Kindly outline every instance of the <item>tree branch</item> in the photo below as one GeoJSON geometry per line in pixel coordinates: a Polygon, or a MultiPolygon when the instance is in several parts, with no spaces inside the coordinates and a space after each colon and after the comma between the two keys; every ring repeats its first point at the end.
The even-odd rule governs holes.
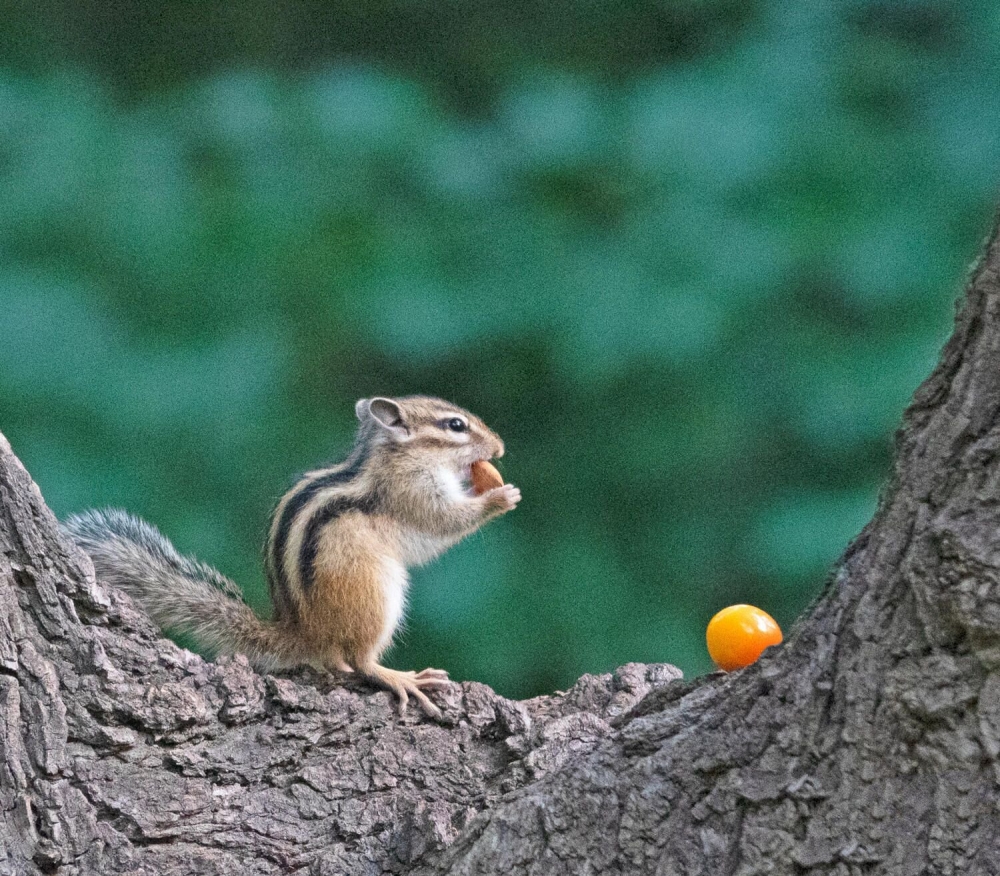
{"type": "Polygon", "coordinates": [[[232,874],[401,872],[452,842],[474,815],[496,804],[503,795],[547,774],[612,732],[608,722],[680,676],[673,667],[629,665],[612,675],[583,678],[568,694],[515,704],[477,683],[455,684],[445,696],[444,724],[430,723],[413,710],[400,721],[391,695],[362,686],[334,686],[327,675],[306,671],[262,678],[240,657],[211,664],[167,641],[123,593],[108,592],[95,582],[88,558],[64,541],[39,492],[0,434],[0,705],[4,717],[0,739],[0,874],[69,873],[232,874]]]}
{"type": "Polygon", "coordinates": [[[613,675],[585,676],[567,694],[511,703],[478,683],[457,684],[447,695],[442,725],[413,713],[400,721],[389,695],[306,671],[261,678],[240,657],[210,664],[163,639],[126,596],[97,585],[87,558],[61,540],[57,524],[4,438],[0,443],[0,874],[113,874],[569,873],[676,874],[994,872],[1000,857],[1000,816],[995,802],[1000,740],[1000,247],[995,236],[972,282],[939,366],[916,394],[899,435],[894,475],[874,519],[847,550],[823,595],[784,644],[744,671],[683,683],[673,667],[630,664],[613,675]]]}
{"type": "Polygon", "coordinates": [[[875,517],[843,556],[824,594],[784,645],[741,673],[703,679],[682,696],[669,689],[652,693],[591,753],[521,791],[478,821],[440,859],[434,872],[457,874],[512,872],[565,873],[855,873],[874,866],[884,873],[995,872],[1000,858],[1000,814],[995,804],[1000,730],[1000,432],[1000,244],[995,233],[974,276],[939,366],[916,394],[899,435],[894,476],[875,517]]]}

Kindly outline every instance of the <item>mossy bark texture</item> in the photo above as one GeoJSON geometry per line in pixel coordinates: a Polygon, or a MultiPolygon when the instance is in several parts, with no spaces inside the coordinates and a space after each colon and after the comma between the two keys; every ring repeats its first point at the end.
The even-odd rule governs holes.
{"type": "Polygon", "coordinates": [[[783,644],[747,670],[685,683],[673,667],[631,664],[607,676],[585,676],[569,692],[524,702],[507,701],[475,682],[456,685],[444,696],[445,720],[431,723],[414,709],[400,720],[389,695],[307,671],[261,678],[239,657],[210,664],[164,640],[127,597],[96,584],[88,560],[64,541],[37,488],[0,435],[0,874],[384,874],[804,874],[996,874],[1000,869],[1000,246],[995,235],[972,279],[940,364],[916,394],[899,433],[895,468],[875,518],[847,550],[824,593],[783,644]]]}

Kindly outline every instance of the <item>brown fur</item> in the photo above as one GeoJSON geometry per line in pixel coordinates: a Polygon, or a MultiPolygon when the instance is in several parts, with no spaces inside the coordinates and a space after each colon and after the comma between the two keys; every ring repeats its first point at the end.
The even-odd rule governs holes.
{"type": "Polygon", "coordinates": [[[376,656],[375,647],[383,631],[384,615],[379,576],[377,545],[373,544],[372,533],[359,512],[353,512],[328,527],[322,536],[315,566],[314,591],[303,620],[303,635],[315,648],[317,653],[325,655],[332,661],[343,660],[354,668],[376,656]]]}
{"type": "MultiPolygon", "coordinates": [[[[269,573],[277,602],[296,606],[296,632],[315,663],[348,666],[397,691],[417,696],[421,688],[441,684],[443,672],[422,678],[417,674],[393,674],[377,664],[402,611],[406,583],[404,567],[424,562],[513,505],[509,494],[488,493],[481,497],[463,494],[460,484],[474,462],[503,455],[503,442],[477,416],[437,398],[414,396],[399,399],[363,401],[357,407],[360,423],[352,458],[365,460],[349,480],[317,491],[294,515],[280,559],[282,575],[275,574],[273,561],[269,573]],[[310,570],[300,568],[304,542],[309,538],[311,521],[330,504],[336,501],[365,503],[365,511],[349,510],[330,519],[316,540],[317,546],[310,570]],[[456,433],[442,425],[457,416],[468,424],[468,432],[456,433]]],[[[320,478],[344,470],[344,465],[309,473],[280,501],[269,539],[274,542],[281,513],[293,496],[320,478]]],[[[430,704],[420,695],[424,708],[430,704]]]]}
{"type": "Polygon", "coordinates": [[[398,694],[401,709],[411,695],[431,714],[439,712],[422,691],[448,683],[443,671],[402,672],[381,667],[378,662],[403,614],[407,583],[406,568],[429,561],[455,542],[516,505],[521,493],[507,484],[477,496],[467,486],[471,464],[503,455],[503,442],[479,418],[442,400],[421,395],[394,399],[360,400],[355,408],[360,422],[354,448],[345,463],[305,474],[279,501],[269,531],[266,566],[274,607],[274,621],[260,621],[240,599],[237,586],[210,568],[178,554],[156,529],[121,512],[92,512],[67,521],[67,530],[94,559],[99,576],[135,595],[166,627],[188,630],[216,653],[243,651],[262,670],[302,663],[360,673],[398,694]],[[456,418],[469,425],[467,430],[453,431],[447,424],[456,418]]]}

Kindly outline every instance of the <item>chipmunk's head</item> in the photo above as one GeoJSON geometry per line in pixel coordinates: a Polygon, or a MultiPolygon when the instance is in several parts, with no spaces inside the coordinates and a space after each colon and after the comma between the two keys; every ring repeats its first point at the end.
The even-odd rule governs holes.
{"type": "Polygon", "coordinates": [[[504,453],[504,442],[480,419],[466,410],[441,399],[423,396],[409,396],[392,399],[383,397],[358,400],[355,410],[360,422],[359,437],[377,444],[407,467],[431,470],[445,468],[457,476],[464,485],[468,485],[470,465],[475,462],[501,457],[504,453]]]}

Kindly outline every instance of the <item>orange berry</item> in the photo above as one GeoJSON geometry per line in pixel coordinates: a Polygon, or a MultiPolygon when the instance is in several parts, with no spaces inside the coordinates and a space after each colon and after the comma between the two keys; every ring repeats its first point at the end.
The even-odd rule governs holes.
{"type": "Polygon", "coordinates": [[[727,607],[717,613],[708,624],[706,638],[709,654],[717,666],[724,671],[732,671],[749,665],[756,661],[765,648],[782,642],[782,634],[779,626],[769,614],[751,605],[741,604],[727,607]]]}

